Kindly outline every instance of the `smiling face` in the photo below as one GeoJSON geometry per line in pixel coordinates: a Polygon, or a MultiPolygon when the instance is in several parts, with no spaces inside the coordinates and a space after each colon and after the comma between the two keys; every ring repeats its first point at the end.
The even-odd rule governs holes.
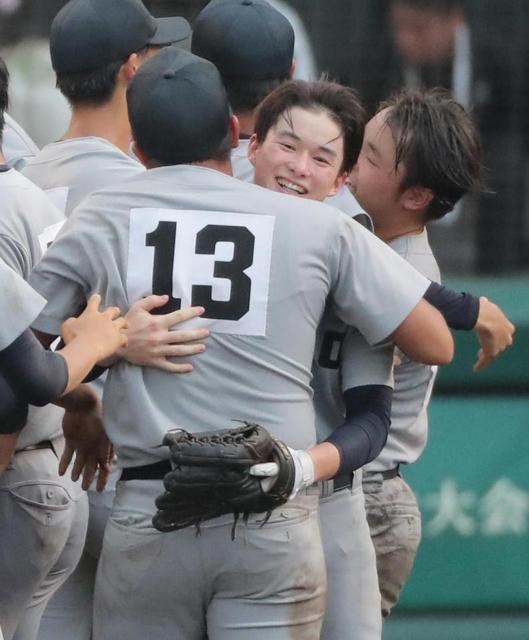
{"type": "Polygon", "coordinates": [[[315,111],[294,107],[281,115],[275,125],[270,128],[263,142],[259,143],[255,135],[251,139],[249,150],[249,158],[255,169],[255,183],[275,191],[315,200],[323,201],[327,196],[332,195],[343,185],[346,176],[341,170],[343,161],[344,145],[343,134],[339,126],[324,109],[315,111]]]}

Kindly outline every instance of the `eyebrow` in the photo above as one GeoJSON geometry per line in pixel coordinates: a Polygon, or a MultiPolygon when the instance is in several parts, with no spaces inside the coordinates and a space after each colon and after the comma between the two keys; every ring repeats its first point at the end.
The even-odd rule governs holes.
{"type": "MultiPolygon", "coordinates": [[[[303,142],[302,139],[291,130],[280,129],[278,132],[278,136],[285,136],[289,137],[298,142],[303,142]]],[[[321,152],[325,153],[333,157],[337,157],[337,153],[331,148],[321,144],[318,148],[321,152]]],[[[334,139],[328,142],[333,142],[341,136],[334,139]]]]}

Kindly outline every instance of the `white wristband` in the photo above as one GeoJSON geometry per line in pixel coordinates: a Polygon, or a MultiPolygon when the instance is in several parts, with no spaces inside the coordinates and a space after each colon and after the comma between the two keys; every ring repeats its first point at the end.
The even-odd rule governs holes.
{"type": "Polygon", "coordinates": [[[289,447],[295,466],[295,477],[294,486],[290,498],[291,499],[295,497],[299,491],[313,484],[315,475],[314,463],[309,453],[304,450],[294,450],[289,447]]]}

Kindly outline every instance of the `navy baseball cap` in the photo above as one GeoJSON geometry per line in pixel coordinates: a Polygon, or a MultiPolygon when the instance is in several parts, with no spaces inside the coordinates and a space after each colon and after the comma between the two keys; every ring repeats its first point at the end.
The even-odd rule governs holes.
{"type": "Polygon", "coordinates": [[[268,80],[288,77],[293,62],[294,42],[294,31],[289,21],[265,0],[212,0],[202,11],[194,23],[191,48],[193,53],[214,62],[223,77],[229,80],[268,80]]]}
{"type": "Polygon", "coordinates": [[[70,0],[58,13],[52,23],[50,37],[50,49],[53,68],[58,73],[70,73],[92,71],[127,58],[131,54],[148,45],[168,45],[183,41],[190,36],[190,25],[183,17],[154,18],[140,0],[70,0]]]}
{"type": "Polygon", "coordinates": [[[213,64],[177,47],[172,46],[163,49],[141,66],[129,85],[127,96],[129,115],[134,139],[151,160],[163,165],[187,164],[210,159],[229,133],[230,111],[227,96],[219,72],[213,64]]]}

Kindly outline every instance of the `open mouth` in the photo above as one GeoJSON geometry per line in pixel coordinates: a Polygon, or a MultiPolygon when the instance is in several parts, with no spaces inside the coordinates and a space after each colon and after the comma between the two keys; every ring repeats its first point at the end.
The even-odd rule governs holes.
{"type": "Polygon", "coordinates": [[[284,192],[291,193],[297,195],[306,195],[308,191],[307,189],[297,184],[283,178],[276,178],[276,181],[279,186],[284,192]]]}

